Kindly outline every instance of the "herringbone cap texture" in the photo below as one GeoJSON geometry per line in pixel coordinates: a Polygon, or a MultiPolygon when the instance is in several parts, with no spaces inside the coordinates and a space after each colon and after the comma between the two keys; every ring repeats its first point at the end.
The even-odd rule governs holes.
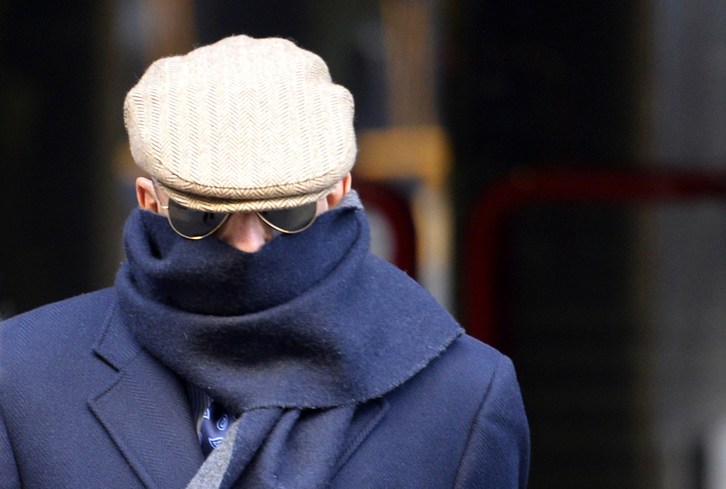
{"type": "Polygon", "coordinates": [[[332,82],[327,66],[320,57],[286,40],[277,38],[255,39],[245,36],[233,36],[183,55],[160,59],[152,64],[125,98],[124,117],[132,154],[136,163],[158,181],[159,185],[177,202],[188,207],[210,211],[250,211],[289,208],[318,200],[350,171],[355,161],[356,145],[353,123],[354,105],[351,94],[343,87],[332,82]]]}

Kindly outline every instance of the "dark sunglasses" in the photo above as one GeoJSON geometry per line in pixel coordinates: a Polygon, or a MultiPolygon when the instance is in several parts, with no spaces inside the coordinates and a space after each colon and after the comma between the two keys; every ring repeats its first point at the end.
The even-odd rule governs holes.
{"type": "MultiPolygon", "coordinates": [[[[168,204],[160,207],[167,210],[169,224],[175,232],[185,238],[194,240],[208,237],[218,230],[228,219],[231,213],[202,211],[188,208],[169,198],[168,204]]],[[[315,220],[316,216],[317,203],[314,202],[297,207],[284,209],[256,212],[260,219],[267,225],[277,231],[287,234],[299,233],[311,226],[315,220]]]]}

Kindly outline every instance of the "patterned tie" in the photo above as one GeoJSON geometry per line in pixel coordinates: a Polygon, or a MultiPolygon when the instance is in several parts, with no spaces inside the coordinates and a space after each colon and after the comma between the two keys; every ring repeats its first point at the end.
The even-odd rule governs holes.
{"type": "Polygon", "coordinates": [[[203,413],[199,428],[199,434],[201,446],[205,457],[209,455],[223,440],[227,430],[233,420],[231,416],[227,414],[219,403],[212,401],[203,413]]]}

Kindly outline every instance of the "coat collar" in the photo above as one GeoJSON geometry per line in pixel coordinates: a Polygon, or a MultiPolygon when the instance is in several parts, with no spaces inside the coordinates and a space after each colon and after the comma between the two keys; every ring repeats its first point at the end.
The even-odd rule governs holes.
{"type": "Polygon", "coordinates": [[[124,325],[118,313],[118,302],[114,299],[109,307],[104,319],[104,326],[94,347],[94,351],[98,356],[102,360],[117,371],[122,369],[138,355],[143,350],[128,329],[124,325]]]}
{"type": "Polygon", "coordinates": [[[148,488],[183,487],[204,460],[194,431],[191,412],[183,383],[170,371],[141,349],[122,322],[114,304],[108,314],[106,324],[94,350],[100,359],[118,372],[111,383],[89,400],[90,408],[138,477],[148,488]]]}

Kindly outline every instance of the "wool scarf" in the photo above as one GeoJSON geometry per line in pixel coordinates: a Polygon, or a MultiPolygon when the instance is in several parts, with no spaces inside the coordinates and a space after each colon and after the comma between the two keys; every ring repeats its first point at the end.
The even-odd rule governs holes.
{"type": "Polygon", "coordinates": [[[212,452],[188,487],[251,488],[294,487],[325,488],[331,479],[357,405],[378,398],[410,379],[448,347],[463,331],[427,292],[402,272],[369,253],[370,234],[365,214],[354,192],[339,207],[321,215],[310,229],[295,235],[278,235],[255,253],[245,253],[213,237],[198,241],[186,240],[172,231],[164,217],[139,209],[131,213],[124,232],[127,259],[117,275],[116,284],[123,319],[141,345],[183,379],[195,385],[238,416],[224,442],[212,452]]]}

